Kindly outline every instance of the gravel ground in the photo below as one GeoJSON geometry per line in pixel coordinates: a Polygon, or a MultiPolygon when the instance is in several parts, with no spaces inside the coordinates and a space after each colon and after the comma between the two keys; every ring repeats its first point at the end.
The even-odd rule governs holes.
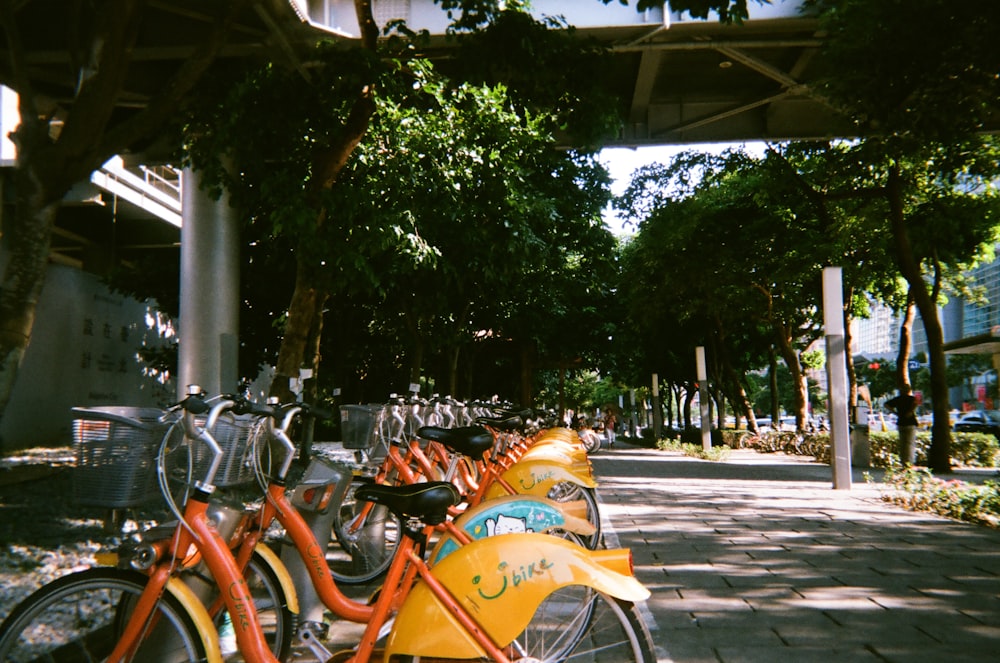
{"type": "Polygon", "coordinates": [[[104,530],[104,519],[108,514],[103,509],[74,505],[72,485],[72,468],[75,463],[72,448],[30,449],[0,458],[0,588],[0,620],[4,619],[17,604],[37,588],[57,577],[94,562],[93,554],[102,548],[114,547],[117,535],[104,530]]]}

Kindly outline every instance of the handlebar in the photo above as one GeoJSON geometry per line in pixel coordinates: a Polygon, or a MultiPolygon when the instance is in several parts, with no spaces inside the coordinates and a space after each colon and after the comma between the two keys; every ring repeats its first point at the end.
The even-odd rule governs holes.
{"type": "Polygon", "coordinates": [[[204,477],[196,479],[194,485],[198,490],[208,494],[214,492],[215,487],[213,482],[221,464],[223,451],[212,435],[214,429],[220,415],[224,412],[233,408],[237,402],[224,397],[211,406],[203,391],[196,385],[188,385],[188,396],[177,405],[183,410],[182,422],[184,433],[188,438],[198,441],[207,446],[212,454],[212,459],[204,477]],[[199,426],[195,417],[208,412],[204,426],[199,426]]]}

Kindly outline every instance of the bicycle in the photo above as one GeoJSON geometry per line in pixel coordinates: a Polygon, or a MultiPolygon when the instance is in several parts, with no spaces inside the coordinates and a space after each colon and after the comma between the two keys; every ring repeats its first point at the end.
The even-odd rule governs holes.
{"type": "MultiPolygon", "coordinates": [[[[573,465],[566,458],[573,450],[559,434],[550,443],[560,449],[549,454],[540,451],[545,445],[540,437],[534,447],[518,437],[515,443],[511,433],[523,425],[521,417],[506,417],[499,419],[478,419],[493,425],[493,431],[477,426],[451,429],[427,426],[418,429],[417,438],[393,443],[373,478],[357,479],[334,524],[337,539],[353,561],[368,562],[348,580],[341,565],[333,567],[336,578],[349,582],[368,582],[385,572],[397,541],[398,523],[376,511],[376,505],[360,503],[354,496],[356,490],[367,483],[415,483],[427,480],[445,480],[453,482],[462,489],[464,502],[470,507],[508,495],[533,496],[566,504],[580,502],[584,504],[582,515],[591,525],[588,533],[577,527],[573,531],[581,536],[577,541],[595,550],[600,542],[600,519],[589,463],[583,454],[584,467],[573,465]],[[382,526],[390,536],[382,539],[382,526]],[[366,543],[364,550],[357,544],[358,540],[366,543]],[[522,444],[529,451],[517,450],[522,444]],[[521,458],[520,467],[514,460],[521,458]]],[[[570,516],[581,515],[578,508],[568,506],[570,516]]],[[[402,416],[397,409],[392,415],[401,421],[402,416]]],[[[457,508],[451,515],[459,515],[457,508]]]]}
{"type": "MultiPolygon", "coordinates": [[[[318,507],[312,523],[289,502],[283,479],[295,447],[287,435],[290,419],[304,408],[296,404],[282,409],[280,422],[269,431],[287,453],[267,487],[267,497],[251,525],[245,529],[236,559],[245,561],[273,519],[280,521],[293,544],[292,553],[282,557],[299,563],[290,567],[307,618],[300,628],[300,638],[322,660],[338,660],[321,645],[310,620],[312,593],[328,608],[344,619],[368,624],[353,660],[369,660],[391,613],[397,612],[386,645],[386,655],[397,652],[417,656],[440,656],[441,641],[453,652],[456,638],[466,640],[468,649],[502,662],[511,658],[497,645],[512,641],[521,655],[563,656],[573,649],[591,646],[600,629],[619,627],[619,641],[602,643],[601,648],[625,647],[631,654],[616,653],[610,660],[649,660],[649,636],[632,605],[620,603],[649,595],[631,574],[631,555],[622,549],[592,553],[567,541],[541,534],[508,534],[477,540],[448,521],[449,510],[457,504],[460,494],[450,482],[429,482],[395,486],[368,485],[358,490],[360,499],[388,508],[404,525],[400,545],[394,554],[383,587],[374,605],[349,600],[340,590],[320,562],[324,545],[312,533],[330,533],[318,507]],[[501,569],[533,549],[543,557],[516,564],[514,584],[535,583],[536,592],[502,608],[503,619],[478,622],[458,600],[454,583],[467,582],[466,573],[477,568],[501,569]],[[433,567],[423,560],[429,536],[441,526],[462,542],[461,547],[437,556],[433,567]],[[535,577],[532,564],[541,564],[540,575],[561,562],[571,569],[569,580],[535,577]],[[426,639],[428,623],[440,641],[436,645],[426,639]],[[454,615],[468,632],[455,633],[454,615]],[[507,627],[492,627],[493,621],[506,623],[507,627]],[[567,627],[566,614],[576,615],[567,627]],[[517,542],[507,537],[523,537],[517,542]]],[[[292,501],[328,502],[333,507],[350,477],[347,471],[312,461],[305,473],[306,481],[293,492],[292,501]]],[[[483,598],[496,601],[507,589],[483,598]]],[[[475,613],[484,610],[477,603],[475,613]]]]}
{"type": "MultiPolygon", "coordinates": [[[[196,480],[176,524],[169,531],[169,538],[158,538],[133,546],[123,545],[124,555],[102,556],[101,561],[117,561],[116,566],[100,567],[72,573],[45,585],[17,606],[0,627],[0,660],[13,662],[42,660],[173,661],[222,661],[223,657],[216,628],[220,625],[208,612],[197,593],[181,577],[202,562],[216,586],[225,587],[218,602],[227,608],[238,647],[249,660],[271,662],[279,660],[272,647],[278,650],[288,636],[270,629],[275,623],[262,624],[253,591],[209,514],[214,478],[223,463],[223,450],[211,435],[222,413],[236,406],[236,401],[223,399],[209,408],[194,386],[180,406],[182,413],[179,423],[187,437],[204,445],[210,452],[205,473],[196,480]],[[196,422],[195,415],[206,415],[203,427],[196,422]]],[[[297,609],[295,598],[281,595],[279,613],[294,613],[297,609]]],[[[257,552],[264,565],[276,562],[276,557],[257,552]]],[[[284,573],[278,562],[271,571],[278,578],[284,573]]],[[[274,600],[279,593],[271,591],[267,600],[274,600]]]]}

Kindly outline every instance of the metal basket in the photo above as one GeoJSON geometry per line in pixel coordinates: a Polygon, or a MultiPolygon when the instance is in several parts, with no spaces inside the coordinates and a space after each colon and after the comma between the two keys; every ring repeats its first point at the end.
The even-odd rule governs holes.
{"type": "Polygon", "coordinates": [[[383,409],[382,405],[341,405],[340,409],[341,419],[341,430],[344,448],[350,449],[367,450],[373,447],[377,438],[375,434],[378,420],[383,409]]]}
{"type": "MultiPolygon", "coordinates": [[[[258,418],[250,415],[234,415],[226,413],[218,418],[212,436],[222,449],[222,458],[213,482],[215,486],[224,488],[250,483],[255,479],[254,459],[255,447],[254,441],[259,429],[258,418]]],[[[193,477],[199,479],[204,477],[208,470],[212,459],[212,454],[207,446],[199,442],[192,442],[191,447],[193,462],[193,477]]],[[[203,426],[205,422],[203,417],[195,417],[199,426],[203,426]]]]}
{"type": "Polygon", "coordinates": [[[73,474],[73,491],[75,500],[82,505],[115,508],[135,507],[159,497],[159,488],[156,478],[156,459],[158,447],[170,423],[163,420],[164,412],[155,408],[127,407],[94,407],[90,408],[73,408],[74,418],[73,427],[76,464],[73,474]]]}

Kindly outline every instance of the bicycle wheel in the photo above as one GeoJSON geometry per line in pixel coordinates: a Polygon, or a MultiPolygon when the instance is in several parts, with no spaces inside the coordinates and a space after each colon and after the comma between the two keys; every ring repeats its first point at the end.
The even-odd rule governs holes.
{"type": "Polygon", "coordinates": [[[633,603],[620,600],[585,586],[568,586],[554,592],[539,607],[528,626],[509,647],[513,656],[542,661],[586,661],[590,663],[654,663],[657,659],[651,635],[633,603]]]}
{"type": "Polygon", "coordinates": [[[549,490],[547,497],[558,502],[581,500],[586,502],[586,518],[595,528],[593,535],[581,536],[585,546],[592,551],[600,547],[602,540],[601,518],[597,498],[593,489],[570,482],[562,482],[555,485],[549,490]]]}
{"type": "MultiPolygon", "coordinates": [[[[291,650],[296,628],[296,615],[289,609],[287,599],[276,574],[260,553],[255,551],[245,573],[246,582],[252,596],[262,630],[271,651],[280,660],[286,660],[291,650]]],[[[223,609],[215,617],[215,624],[218,629],[222,653],[226,660],[243,660],[238,653],[231,619],[227,610],[223,609]]]]}
{"type": "Polygon", "coordinates": [[[588,455],[595,453],[600,450],[601,446],[600,438],[596,435],[588,435],[584,436],[581,436],[581,441],[585,450],[588,455]]]}
{"type": "MultiPolygon", "coordinates": [[[[61,577],[39,589],[18,605],[0,627],[0,659],[6,663],[26,663],[30,661],[88,662],[104,660],[113,649],[135,603],[149,579],[140,573],[112,568],[95,568],[61,577]]],[[[164,593],[151,620],[150,630],[132,660],[171,663],[201,662],[205,660],[207,647],[186,609],[170,593],[164,593]]]]}
{"type": "Polygon", "coordinates": [[[327,548],[327,563],[335,580],[348,584],[365,584],[383,575],[390,565],[401,540],[402,525],[398,518],[381,505],[374,505],[356,500],[355,493],[358,488],[369,483],[361,478],[352,482],[335,518],[333,526],[334,535],[327,548]]]}

